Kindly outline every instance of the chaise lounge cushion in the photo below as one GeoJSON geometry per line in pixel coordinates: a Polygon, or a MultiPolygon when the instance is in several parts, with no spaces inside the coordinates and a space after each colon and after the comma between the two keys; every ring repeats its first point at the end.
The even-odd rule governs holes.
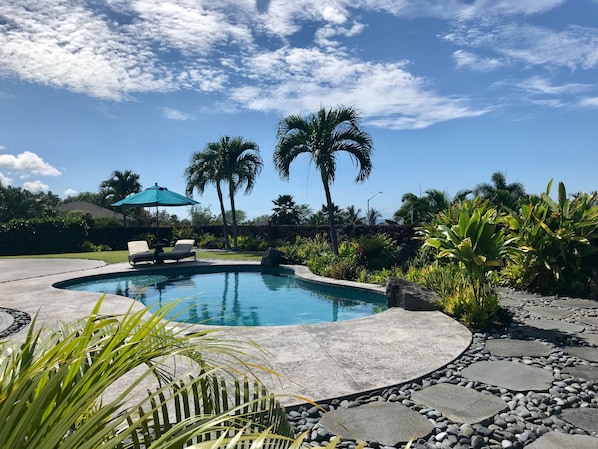
{"type": "Polygon", "coordinates": [[[140,241],[129,241],[127,245],[128,245],[129,254],[128,259],[130,264],[134,266],[139,262],[155,262],[155,256],[153,251],[150,251],[147,241],[142,240],[140,241]]]}
{"type": "Polygon", "coordinates": [[[176,242],[172,250],[160,253],[156,256],[158,261],[161,262],[168,260],[173,260],[178,261],[185,258],[192,257],[196,260],[196,254],[194,249],[193,251],[193,246],[196,240],[190,239],[183,239],[176,242]]]}

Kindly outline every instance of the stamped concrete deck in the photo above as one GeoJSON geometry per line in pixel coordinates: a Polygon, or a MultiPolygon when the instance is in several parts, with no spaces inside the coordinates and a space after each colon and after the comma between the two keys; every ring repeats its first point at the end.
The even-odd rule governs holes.
{"type": "MultiPolygon", "coordinates": [[[[350,321],[312,325],[222,328],[223,336],[249,339],[263,348],[268,355],[264,362],[279,374],[280,378],[262,378],[272,392],[287,395],[280,400],[288,405],[305,401],[298,397],[319,400],[356,395],[360,393],[402,383],[428,374],[457,358],[471,343],[471,334],[465,327],[440,312],[412,312],[396,308],[370,317],[350,321]]],[[[0,306],[20,310],[38,316],[38,322],[53,327],[57,321],[71,321],[88,315],[99,298],[99,294],[64,290],[52,287],[53,283],[77,277],[109,273],[126,273],[144,268],[135,269],[126,264],[105,265],[96,261],[57,259],[2,259],[0,263],[0,306]]],[[[102,308],[107,313],[123,313],[131,306],[131,300],[117,296],[108,295],[102,308]]],[[[186,267],[195,265],[222,264],[227,262],[199,261],[184,263],[186,267]]],[[[299,269],[300,275],[315,281],[323,280],[299,269]]],[[[7,338],[17,338],[24,333],[24,329],[7,338]]]]}

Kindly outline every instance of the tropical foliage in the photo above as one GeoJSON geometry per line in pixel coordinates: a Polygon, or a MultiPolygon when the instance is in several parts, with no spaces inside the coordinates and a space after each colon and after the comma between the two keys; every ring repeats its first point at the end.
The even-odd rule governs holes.
{"type": "Polygon", "coordinates": [[[226,219],[226,211],[224,201],[224,195],[222,189],[222,184],[224,180],[224,175],[222,167],[221,147],[217,141],[206,145],[205,149],[201,152],[196,152],[192,154],[189,166],[185,169],[186,189],[186,195],[191,196],[195,190],[201,195],[203,194],[207,185],[212,184],[216,187],[222,219],[223,232],[226,248],[229,248],[228,237],[228,223],[226,219]]]}
{"type": "Polygon", "coordinates": [[[371,136],[359,128],[360,115],[354,108],[344,107],[340,108],[327,110],[323,107],[316,113],[306,118],[296,115],[292,115],[282,119],[278,125],[277,136],[278,140],[274,154],[274,164],[283,179],[288,179],[290,175],[290,165],[300,154],[308,154],[320,174],[325,192],[332,252],[338,255],[338,239],[334,214],[334,204],[331,196],[330,187],[335,179],[338,152],[347,152],[359,168],[355,182],[361,182],[367,179],[372,169],[371,155],[373,146],[371,136]]]}
{"type": "Polygon", "coordinates": [[[402,196],[401,200],[402,204],[401,208],[394,213],[393,218],[395,221],[406,224],[422,224],[428,222],[437,214],[447,209],[452,202],[445,193],[435,189],[430,189],[425,192],[425,195],[419,197],[412,193],[407,193],[402,196]]]}
{"type": "Polygon", "coordinates": [[[6,223],[15,219],[27,219],[47,217],[52,217],[57,215],[57,206],[59,202],[60,198],[50,192],[48,193],[41,192],[35,193],[20,188],[8,186],[4,186],[0,182],[0,223],[6,223]]]}
{"type": "Polygon", "coordinates": [[[291,447],[293,435],[283,409],[252,374],[256,368],[248,365],[245,349],[240,343],[216,338],[212,331],[189,333],[187,329],[175,327],[163,319],[174,304],[149,315],[147,310],[130,311],[121,317],[101,314],[101,300],[88,318],[78,322],[60,325],[56,330],[45,329],[35,330],[35,322],[21,342],[0,342],[0,439],[2,446],[13,449],[37,447],[46,449],[125,448],[174,448],[197,443],[204,447],[230,447],[257,442],[266,447],[291,447]],[[190,369],[191,375],[177,375],[173,363],[190,369]],[[154,385],[144,394],[147,385],[154,385]]]}
{"type": "Polygon", "coordinates": [[[523,184],[516,182],[507,184],[505,175],[500,172],[496,172],[491,175],[491,183],[481,183],[475,186],[473,190],[474,194],[488,200],[492,206],[500,210],[505,207],[515,211],[521,202],[525,200],[527,196],[523,184]]]}
{"type": "Polygon", "coordinates": [[[523,204],[519,212],[512,211],[505,217],[513,236],[517,237],[522,250],[512,267],[505,271],[505,276],[518,287],[546,293],[587,294],[591,281],[595,281],[598,258],[598,247],[595,242],[598,237],[598,207],[596,203],[596,193],[578,195],[572,199],[568,197],[563,182],[558,185],[558,198],[555,202],[550,196],[552,180],[545,191],[541,196],[539,201],[535,203],[523,204]]]}
{"type": "Polygon", "coordinates": [[[458,207],[458,218],[455,222],[451,213],[440,213],[433,224],[421,228],[424,244],[438,249],[437,258],[462,265],[472,277],[475,296],[480,297],[483,293],[489,270],[504,267],[508,259],[514,252],[514,238],[509,239],[505,230],[499,227],[500,219],[496,209],[490,206],[488,201],[483,201],[477,198],[463,202],[458,207]]]}
{"type": "Polygon", "coordinates": [[[279,225],[297,225],[300,221],[300,212],[292,195],[279,195],[276,199],[272,201],[274,204],[273,213],[270,217],[272,224],[279,225]]]}
{"type": "MultiPolygon", "coordinates": [[[[104,205],[111,204],[121,200],[132,194],[139,193],[142,187],[139,181],[139,175],[130,170],[120,171],[116,170],[111,173],[109,178],[100,183],[100,196],[101,200],[104,205]]],[[[123,206],[123,224],[126,223],[126,208],[123,206]]]]}
{"type": "Polygon", "coordinates": [[[240,137],[223,136],[219,141],[208,143],[203,152],[194,153],[191,158],[191,165],[185,170],[186,184],[186,193],[190,196],[195,189],[201,195],[208,184],[214,184],[217,190],[223,223],[224,235],[228,237],[226,213],[224,204],[222,188],[223,183],[227,186],[230,205],[234,248],[238,250],[238,228],[235,201],[235,195],[244,185],[246,194],[250,193],[254,187],[257,176],[261,170],[263,165],[258,146],[255,142],[245,140],[240,137]]]}

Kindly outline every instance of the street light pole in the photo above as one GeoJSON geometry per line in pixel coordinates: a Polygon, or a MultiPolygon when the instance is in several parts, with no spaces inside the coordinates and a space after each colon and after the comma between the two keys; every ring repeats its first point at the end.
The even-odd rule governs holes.
{"type": "Polygon", "coordinates": [[[370,208],[369,204],[370,200],[377,196],[378,195],[384,193],[380,191],[378,192],[369,198],[368,197],[367,204],[367,215],[368,225],[369,225],[373,224],[370,222],[370,208]]]}

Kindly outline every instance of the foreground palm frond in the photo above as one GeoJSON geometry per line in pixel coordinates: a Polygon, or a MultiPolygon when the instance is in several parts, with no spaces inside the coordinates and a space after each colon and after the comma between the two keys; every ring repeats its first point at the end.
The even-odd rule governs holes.
{"type": "Polygon", "coordinates": [[[251,446],[251,442],[261,441],[261,447],[286,448],[293,445],[292,432],[283,409],[273,395],[268,394],[256,377],[237,380],[230,374],[251,373],[256,367],[247,363],[242,343],[215,338],[212,331],[185,333],[189,329],[173,327],[165,318],[174,305],[165,306],[152,315],[146,309],[128,312],[120,317],[101,315],[101,299],[89,317],[79,322],[60,325],[57,330],[34,330],[34,322],[22,342],[0,342],[0,446],[13,449],[35,447],[46,448],[176,448],[192,445],[216,447],[251,446]],[[182,365],[186,373],[180,375],[182,365]]]}

